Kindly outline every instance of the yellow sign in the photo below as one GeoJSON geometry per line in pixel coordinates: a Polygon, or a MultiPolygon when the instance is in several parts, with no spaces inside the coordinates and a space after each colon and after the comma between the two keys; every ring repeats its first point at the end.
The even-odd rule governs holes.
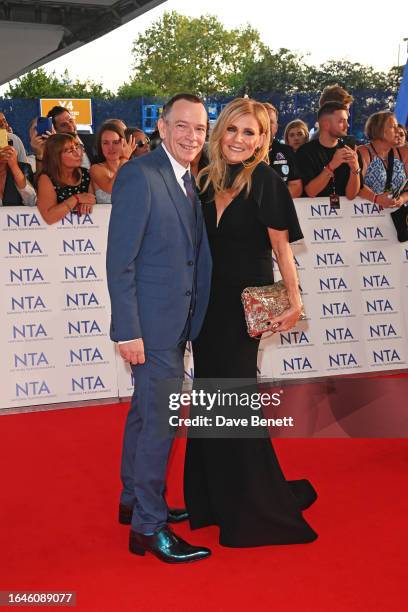
{"type": "Polygon", "coordinates": [[[47,116],[47,113],[55,106],[61,106],[67,109],[74,118],[76,123],[77,124],[92,125],[92,110],[91,99],[40,99],[40,110],[41,116],[47,116]]]}

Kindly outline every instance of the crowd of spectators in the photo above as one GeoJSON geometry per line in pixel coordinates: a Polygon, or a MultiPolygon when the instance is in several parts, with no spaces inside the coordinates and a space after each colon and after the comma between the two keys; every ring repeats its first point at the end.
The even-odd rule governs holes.
{"type": "Polygon", "coordinates": [[[65,107],[55,106],[48,112],[49,124],[46,130],[40,129],[40,122],[44,118],[35,117],[29,124],[29,136],[31,151],[28,156],[21,140],[12,130],[4,114],[0,112],[0,129],[7,131],[7,146],[0,146],[0,205],[7,206],[24,205],[37,206],[46,223],[53,224],[70,212],[75,212],[80,215],[92,212],[94,204],[109,204],[113,183],[120,167],[133,157],[149,153],[149,139],[140,128],[127,126],[122,120],[115,118],[109,119],[102,124],[97,134],[78,134],[74,117],[65,107]]]}
{"type": "MultiPolygon", "coordinates": [[[[329,197],[332,206],[337,206],[339,195],[352,199],[358,195],[377,204],[382,208],[397,208],[408,201],[408,190],[395,194],[406,181],[408,174],[407,128],[397,122],[394,114],[389,111],[375,112],[368,120],[365,127],[366,143],[359,143],[348,132],[349,111],[354,98],[338,84],[324,88],[320,98],[316,125],[310,130],[301,117],[290,122],[284,128],[284,143],[277,139],[279,114],[278,109],[268,102],[264,104],[270,118],[271,136],[269,151],[269,163],[285,183],[292,197],[329,197]]],[[[103,123],[96,134],[78,134],[74,116],[63,106],[55,106],[49,112],[45,131],[39,124],[46,119],[36,117],[29,123],[30,152],[28,156],[21,140],[12,130],[4,114],[0,111],[0,130],[7,132],[7,145],[3,138],[0,148],[0,205],[37,205],[45,221],[50,224],[56,222],[72,211],[80,215],[92,212],[94,204],[109,204],[116,175],[120,168],[132,158],[146,154],[161,141],[157,132],[150,139],[139,127],[128,127],[121,119],[111,118],[103,123]]],[[[209,161],[206,147],[192,164],[192,172],[195,176],[209,161]]]]}

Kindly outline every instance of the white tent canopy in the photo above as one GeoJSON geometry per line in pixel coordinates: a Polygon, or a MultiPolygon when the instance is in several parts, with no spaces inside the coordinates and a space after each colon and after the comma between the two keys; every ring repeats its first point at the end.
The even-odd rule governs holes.
{"type": "Polygon", "coordinates": [[[165,0],[72,0],[65,2],[50,0],[8,0],[0,2],[0,86],[31,70],[49,62],[111,31],[160,4],[165,0]]]}

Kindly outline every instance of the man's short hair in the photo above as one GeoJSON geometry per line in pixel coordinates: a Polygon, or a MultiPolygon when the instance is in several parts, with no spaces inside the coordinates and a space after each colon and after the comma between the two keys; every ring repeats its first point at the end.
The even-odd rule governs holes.
{"type": "Polygon", "coordinates": [[[327,102],[320,107],[317,116],[318,121],[323,116],[330,115],[339,110],[343,110],[348,111],[348,109],[346,105],[339,102],[331,101],[332,102],[327,102]]]}
{"type": "Polygon", "coordinates": [[[61,106],[57,105],[50,109],[51,110],[47,113],[47,117],[50,118],[51,116],[54,128],[56,127],[55,122],[55,118],[65,112],[70,112],[65,108],[61,106]]]}
{"type": "Polygon", "coordinates": [[[162,118],[166,118],[169,114],[173,106],[176,102],[180,100],[185,100],[194,103],[201,104],[205,107],[203,100],[199,97],[193,94],[185,93],[180,93],[173,96],[163,107],[162,118]]]}
{"type": "Polygon", "coordinates": [[[268,110],[271,110],[275,112],[277,120],[279,115],[278,109],[271,103],[269,102],[265,102],[263,103],[264,107],[268,110]]]}
{"type": "Polygon", "coordinates": [[[319,100],[319,104],[320,108],[324,104],[328,102],[339,102],[347,105],[351,104],[354,100],[353,96],[347,92],[344,88],[337,84],[335,84],[330,86],[326,86],[323,90],[319,100]]]}

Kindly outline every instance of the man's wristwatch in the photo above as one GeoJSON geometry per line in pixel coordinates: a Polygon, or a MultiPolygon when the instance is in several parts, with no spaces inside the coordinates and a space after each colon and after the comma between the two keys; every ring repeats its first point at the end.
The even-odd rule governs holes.
{"type": "Polygon", "coordinates": [[[357,175],[361,174],[361,169],[360,167],[355,170],[351,170],[351,173],[355,175],[357,175]]]}

